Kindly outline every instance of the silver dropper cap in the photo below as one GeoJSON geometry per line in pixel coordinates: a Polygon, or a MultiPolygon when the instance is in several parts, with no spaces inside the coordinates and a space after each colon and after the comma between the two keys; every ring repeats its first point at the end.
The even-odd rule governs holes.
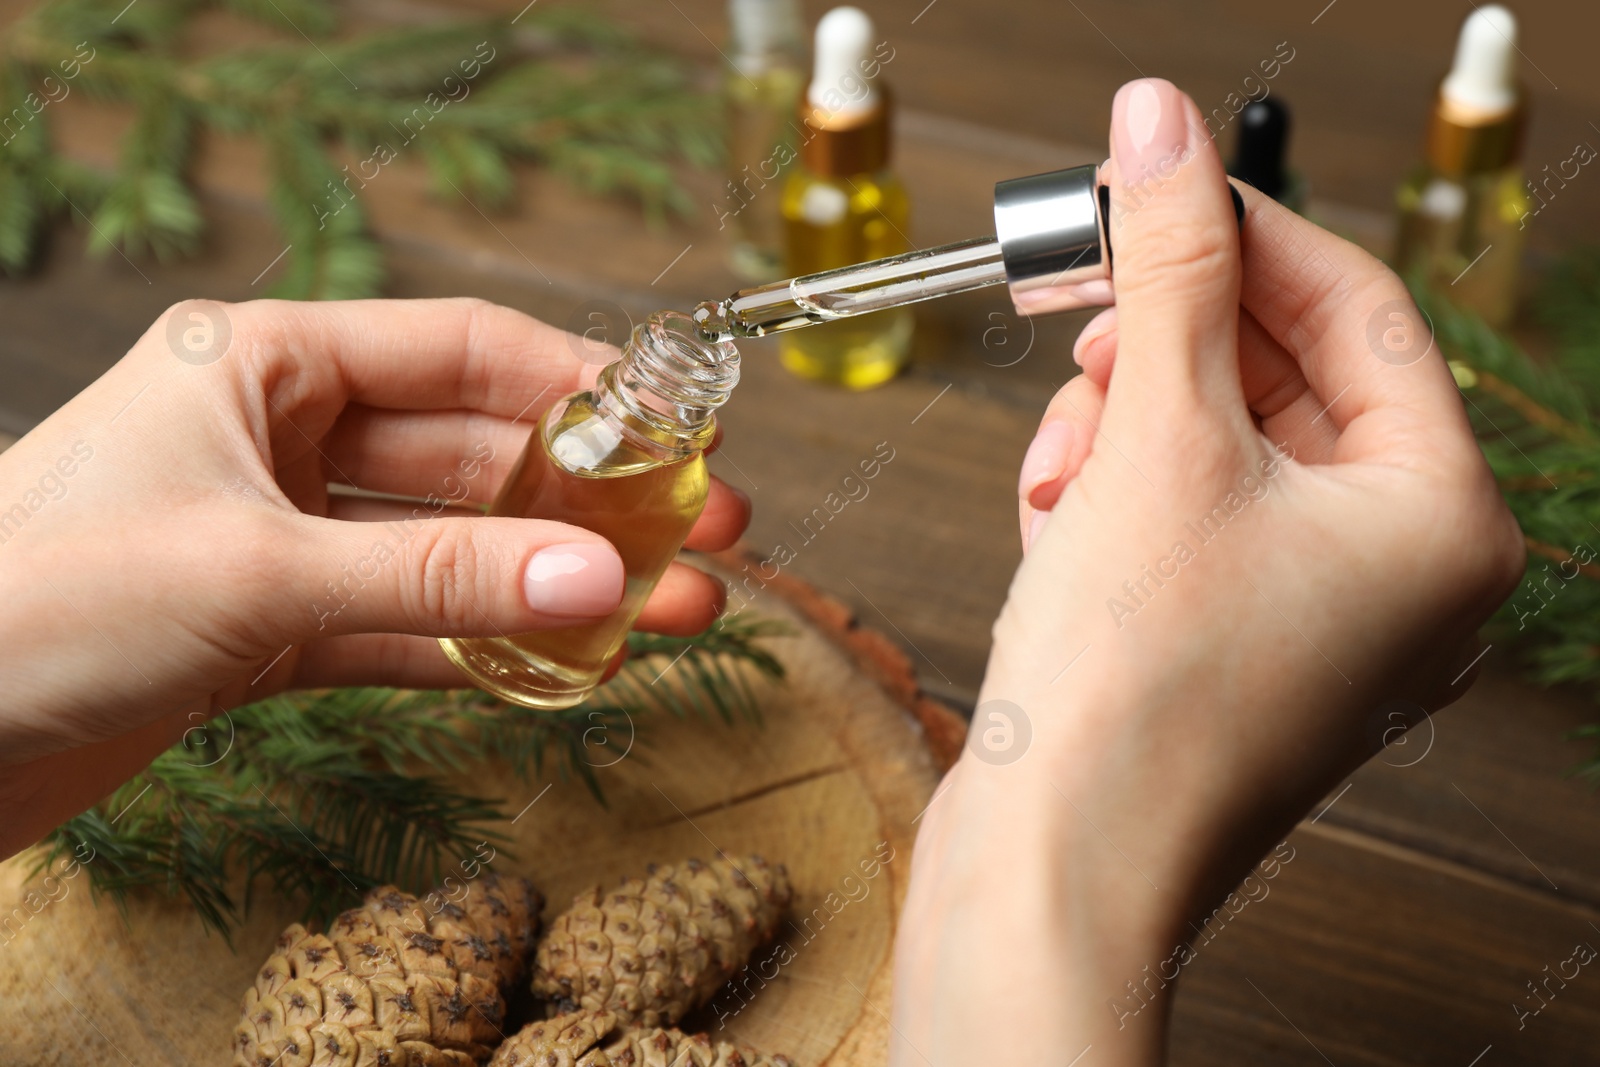
{"type": "Polygon", "coordinates": [[[1084,166],[1002,181],[994,187],[994,221],[1009,290],[1018,313],[1030,316],[1114,303],[1114,295],[1110,279],[1111,249],[1096,165],[1084,166]]]}
{"type": "MultiPolygon", "coordinates": [[[[1109,189],[1100,183],[1098,166],[1088,165],[998,182],[995,187],[994,219],[1007,285],[1018,313],[1029,316],[1113,304],[1109,189]]],[[[1241,195],[1229,184],[1236,220],[1242,224],[1245,209],[1241,195]]]]}

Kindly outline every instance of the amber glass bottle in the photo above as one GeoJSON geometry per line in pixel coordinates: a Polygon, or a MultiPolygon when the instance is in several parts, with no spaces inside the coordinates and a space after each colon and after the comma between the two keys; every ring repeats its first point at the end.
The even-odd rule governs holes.
{"type": "Polygon", "coordinates": [[[649,595],[683,543],[706,503],[709,480],[702,453],[715,432],[714,414],[738,381],[738,351],[731,342],[706,340],[687,316],[663,311],[636,327],[619,360],[605,367],[592,391],[579,392],[557,403],[545,415],[488,514],[549,519],[573,524],[605,536],[620,554],[626,569],[625,594],[617,610],[597,622],[506,637],[440,640],[445,652],[476,685],[505,699],[533,708],[560,709],[581,702],[595,688],[649,595]]]}

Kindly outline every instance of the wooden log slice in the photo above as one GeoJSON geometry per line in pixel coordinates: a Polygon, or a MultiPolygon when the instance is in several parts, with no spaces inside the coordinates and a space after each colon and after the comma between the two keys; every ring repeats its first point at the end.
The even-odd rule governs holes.
{"type": "MultiPolygon", "coordinates": [[[[782,575],[765,586],[747,612],[784,620],[795,632],[769,642],[790,673],[786,684],[758,683],[765,720],[762,726],[652,717],[626,757],[599,772],[610,808],[601,807],[576,780],[520,783],[501,766],[474,770],[472,788],[500,799],[510,818],[498,828],[515,840],[489,866],[529,877],[551,898],[547,916],[588,885],[642,872],[646,864],[698,855],[759,853],[787,864],[797,891],[793,919],[782,930],[793,958],[769,980],[758,974],[689,1021],[717,1034],[791,1056],[799,1067],[852,1067],[886,1062],[892,940],[909,873],[915,820],[933,795],[938,776],[959,751],[965,727],[958,715],[918,693],[906,657],[881,636],[857,627],[845,607],[782,575]]],[[[0,866],[0,1062],[10,1067],[90,1064],[226,1065],[240,998],[282,927],[298,918],[296,902],[261,897],[232,944],[206,931],[185,906],[144,894],[131,901],[125,921],[110,901],[94,903],[85,874],[56,884],[50,894],[24,878],[30,857],[26,853],[0,866]]],[[[727,553],[717,563],[731,574],[749,560],[727,553]]],[[[622,754],[629,739],[617,738],[598,763],[622,754]]]]}

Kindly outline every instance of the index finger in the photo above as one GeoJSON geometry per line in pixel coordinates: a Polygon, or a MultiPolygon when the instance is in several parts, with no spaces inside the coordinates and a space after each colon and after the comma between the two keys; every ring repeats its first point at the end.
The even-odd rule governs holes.
{"type": "Polygon", "coordinates": [[[226,307],[234,337],[249,343],[248,354],[277,371],[288,370],[311,378],[335,371],[346,398],[372,407],[398,409],[466,409],[515,418],[543,399],[546,405],[592,383],[599,367],[579,358],[576,337],[517,311],[477,299],[450,299],[333,301],[327,302],[253,301],[226,307]]]}

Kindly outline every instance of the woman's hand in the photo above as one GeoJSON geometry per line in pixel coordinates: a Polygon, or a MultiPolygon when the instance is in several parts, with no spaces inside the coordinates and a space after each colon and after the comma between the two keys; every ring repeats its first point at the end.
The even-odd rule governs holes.
{"type": "MultiPolygon", "coordinates": [[[[7,662],[0,708],[0,856],[8,855],[101,797],[206,718],[286,688],[355,685],[458,687],[467,684],[436,645],[439,636],[489,636],[571,625],[613,611],[623,592],[622,560],[598,534],[551,521],[474,517],[465,506],[488,504],[547,406],[593,381],[598,368],[577,357],[579,340],[519,313],[470,299],[313,304],[185,302],[169,310],[113,368],[0,457],[0,640],[7,662]],[[329,494],[329,483],[426,500],[422,504],[329,494]]],[[[637,625],[668,634],[695,634],[713,621],[725,600],[720,582],[676,563],[654,593],[637,625]]],[[[749,520],[749,500],[718,481],[688,547],[717,550],[733,543],[749,520]]]]}
{"type": "Polygon", "coordinates": [[[1218,153],[1194,104],[1165,81],[1141,80],[1121,89],[1113,110],[1110,176],[1118,306],[1087,327],[1076,351],[1085,369],[1053,401],[1023,466],[1021,516],[1027,552],[1000,618],[968,750],[924,818],[898,950],[894,1065],[979,1063],[996,1055],[1024,1063],[1100,1065],[1155,1062],[1190,921],[1208,912],[1316,801],[1371,754],[1369,715],[1395,698],[1437,708],[1464,692],[1478,626],[1513,589],[1525,562],[1521,538],[1474,441],[1450,373],[1401,282],[1375,259],[1247,189],[1241,248],[1218,153]]]}

